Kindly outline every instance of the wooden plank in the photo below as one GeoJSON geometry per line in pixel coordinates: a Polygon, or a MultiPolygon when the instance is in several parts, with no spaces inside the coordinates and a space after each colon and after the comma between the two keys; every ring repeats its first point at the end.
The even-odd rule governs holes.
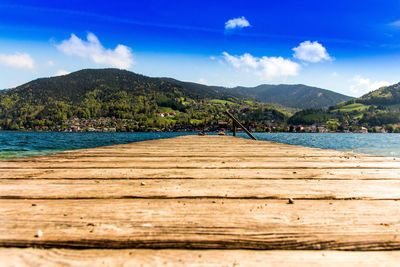
{"type": "MultiPolygon", "coordinates": [[[[255,157],[243,157],[238,155],[237,157],[182,157],[178,156],[164,157],[127,157],[122,155],[120,156],[110,156],[106,154],[96,157],[84,156],[67,156],[63,157],[57,156],[48,156],[21,158],[0,162],[0,168],[10,166],[10,164],[20,164],[18,165],[29,163],[68,163],[72,162],[77,163],[114,162],[158,162],[163,162],[167,161],[176,162],[215,162],[262,162],[267,160],[265,158],[255,157]]],[[[284,156],[280,157],[268,157],[267,162],[316,162],[320,161],[325,162],[329,162],[333,161],[338,162],[349,162],[353,163],[366,162],[371,162],[375,163],[392,161],[396,162],[400,160],[396,158],[378,157],[341,157],[311,157],[313,156],[305,157],[284,156]]]]}
{"type": "MultiPolygon", "coordinates": [[[[223,145],[216,143],[216,148],[223,152],[231,152],[232,150],[231,145],[238,149],[244,152],[249,151],[259,151],[272,152],[277,151],[281,148],[283,148],[287,151],[292,152],[299,152],[303,151],[310,152],[321,152],[326,151],[319,148],[315,148],[289,145],[277,144],[266,145],[262,143],[260,145],[259,143],[251,145],[241,145],[229,144],[223,145]]],[[[212,152],[216,150],[213,147],[203,145],[191,144],[186,144],[184,145],[178,146],[174,144],[170,144],[161,146],[156,145],[147,147],[152,150],[167,150],[177,152],[185,152],[188,148],[191,151],[197,151],[212,152]]],[[[96,148],[91,148],[79,150],[86,153],[95,152],[112,152],[113,150],[117,150],[123,152],[136,152],[147,148],[142,145],[131,144],[131,146],[108,146],[96,148]]],[[[332,152],[339,152],[336,154],[344,154],[349,152],[330,150],[332,152]]],[[[64,152],[63,153],[73,152],[74,150],[70,151],[64,152]]],[[[266,142],[264,141],[258,141],[261,142],[266,142]]]]}
{"type": "Polygon", "coordinates": [[[146,169],[130,168],[106,169],[102,168],[82,169],[69,168],[67,169],[0,169],[0,179],[158,179],[162,178],[167,179],[322,179],[339,180],[346,179],[366,179],[370,180],[383,179],[399,179],[399,173],[390,169],[309,169],[300,168],[288,169],[216,169],[184,168],[154,169],[150,168],[146,169]]]}
{"type": "Polygon", "coordinates": [[[186,136],[169,139],[146,141],[130,144],[125,144],[96,148],[92,148],[65,152],[56,154],[63,157],[86,155],[90,155],[94,156],[108,154],[118,156],[122,154],[128,156],[136,157],[143,156],[176,156],[176,152],[181,156],[186,156],[190,157],[194,156],[209,156],[220,157],[221,155],[228,156],[237,156],[239,151],[240,155],[257,156],[257,157],[264,156],[266,157],[279,155],[280,156],[287,156],[292,154],[292,156],[347,156],[351,155],[356,156],[369,156],[361,154],[327,150],[282,144],[272,142],[247,140],[242,138],[235,138],[227,136],[224,137],[218,136],[199,137],[195,136],[186,136]]]}
{"type": "Polygon", "coordinates": [[[11,248],[0,249],[0,266],[80,266],[78,267],[107,266],[282,266],[324,266],[328,267],[347,266],[374,266],[397,267],[400,260],[400,252],[396,251],[376,252],[315,251],[270,251],[248,250],[189,250],[169,249],[159,250],[141,249],[101,250],[93,249],[83,250],[61,249],[37,249],[29,248],[25,249],[11,248]]]}
{"type": "Polygon", "coordinates": [[[52,155],[0,162],[0,246],[13,247],[36,246],[66,248],[158,248],[283,249],[377,250],[400,249],[400,221],[400,160],[353,153],[302,147],[238,138],[214,136],[183,136],[181,137],[65,152],[52,155]],[[288,204],[287,198],[293,199],[295,204],[288,204]],[[39,229],[44,235],[38,235],[39,229]]]}
{"type": "MultiPolygon", "coordinates": [[[[175,156],[184,157],[222,157],[226,158],[233,157],[235,158],[239,156],[238,151],[222,152],[215,151],[205,152],[198,151],[192,152],[180,152],[178,155],[177,152],[168,150],[158,151],[153,151],[144,149],[139,152],[130,153],[130,152],[121,153],[117,150],[112,150],[108,152],[93,151],[89,152],[85,152],[79,150],[59,153],[50,155],[51,157],[66,158],[93,157],[103,157],[107,156],[116,157],[128,157],[132,158],[149,157],[177,157],[175,156]]],[[[260,158],[281,157],[306,157],[304,158],[313,157],[337,157],[352,156],[356,154],[335,151],[317,152],[310,153],[306,151],[292,152],[281,150],[282,151],[270,152],[266,151],[254,152],[240,152],[240,157],[253,157],[260,158]]],[[[34,158],[43,157],[47,157],[45,156],[38,156],[34,158]]]]}
{"type": "MultiPolygon", "coordinates": [[[[51,162],[53,163],[44,162],[26,163],[22,164],[11,162],[3,163],[1,169],[19,169],[23,168],[30,169],[41,169],[72,168],[76,169],[83,168],[135,168],[144,169],[149,168],[153,169],[184,168],[196,168],[203,169],[207,168],[216,169],[265,169],[283,169],[288,168],[293,169],[297,168],[306,169],[347,169],[351,168],[362,169],[400,169],[400,162],[364,162],[360,161],[354,162],[346,162],[342,161],[330,162],[323,162],[319,161],[315,162],[306,161],[284,162],[246,161],[231,162],[227,161],[217,162],[219,161],[195,162],[174,161],[170,161],[145,161],[133,162],[129,161],[111,162],[106,161],[88,162],[51,162]]],[[[398,170],[393,170],[398,172],[398,170]]]]}
{"type": "Polygon", "coordinates": [[[271,249],[305,250],[312,249],[357,250],[387,250],[400,249],[400,201],[386,200],[351,200],[298,200],[292,205],[282,200],[214,199],[159,199],[97,200],[34,200],[0,200],[0,246],[12,246],[17,247],[34,246],[76,248],[176,248],[271,249]],[[39,229],[44,235],[37,236],[39,229]]]}
{"type": "MultiPolygon", "coordinates": [[[[151,150],[168,150],[172,152],[184,152],[188,150],[196,152],[197,151],[207,152],[211,152],[215,151],[215,148],[209,146],[185,145],[187,146],[177,147],[172,143],[169,148],[166,146],[161,147],[159,146],[150,147],[151,150]]],[[[120,146],[112,147],[104,147],[88,149],[85,149],[81,152],[109,152],[118,149],[121,153],[130,152],[136,152],[141,151],[145,148],[142,146],[137,146],[133,145],[130,147],[118,147],[120,146]]],[[[295,146],[288,146],[286,147],[284,146],[281,148],[285,148],[285,151],[294,152],[302,151],[313,152],[322,152],[321,149],[312,148],[295,146]]],[[[265,147],[265,146],[256,145],[258,146],[247,146],[251,151],[260,151],[271,152],[279,150],[280,146],[279,145],[269,146],[265,147]]],[[[232,152],[232,150],[228,144],[224,146],[217,146],[221,152],[232,152]]],[[[236,147],[240,148],[244,151],[249,149],[246,149],[246,146],[236,146],[232,144],[230,144],[236,147]]]]}
{"type": "Polygon", "coordinates": [[[175,160],[159,161],[121,161],[111,162],[105,161],[87,162],[83,161],[65,162],[23,162],[23,164],[16,162],[1,162],[0,170],[15,169],[56,169],[58,168],[63,169],[67,168],[80,169],[109,168],[154,169],[166,169],[171,168],[178,169],[183,168],[206,169],[287,169],[352,169],[390,169],[397,173],[400,178],[400,161],[365,162],[361,161],[350,162],[341,160],[335,161],[317,161],[313,162],[307,161],[279,162],[281,161],[273,162],[260,160],[258,161],[214,161],[181,161],[178,159],[175,160]]]}
{"type": "Polygon", "coordinates": [[[312,156],[304,157],[296,157],[292,156],[278,157],[270,157],[266,158],[254,157],[244,157],[240,156],[234,157],[181,157],[177,156],[165,157],[136,157],[112,156],[106,155],[93,157],[94,156],[69,156],[61,157],[56,155],[35,157],[23,158],[19,158],[0,162],[0,166],[11,163],[15,164],[30,163],[35,163],[37,162],[42,163],[77,162],[149,162],[176,161],[191,162],[189,161],[205,162],[209,161],[222,162],[238,162],[243,161],[258,162],[262,161],[275,162],[305,162],[328,161],[351,162],[357,163],[358,162],[385,162],[392,161],[396,162],[400,160],[396,158],[378,157],[371,156],[371,157],[335,157],[310,157],[312,156]]]}
{"type": "Polygon", "coordinates": [[[395,199],[400,200],[400,180],[344,180],[339,182],[335,180],[294,180],[230,179],[148,179],[126,180],[39,180],[0,180],[0,198],[7,199],[79,199],[90,198],[94,199],[117,198],[244,198],[286,199],[290,198],[297,199],[395,199]]]}

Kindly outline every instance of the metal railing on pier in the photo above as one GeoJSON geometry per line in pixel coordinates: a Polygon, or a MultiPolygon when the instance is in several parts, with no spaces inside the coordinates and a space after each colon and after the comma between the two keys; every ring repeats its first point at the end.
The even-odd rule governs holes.
{"type": "Polygon", "coordinates": [[[227,111],[225,111],[227,115],[232,121],[232,126],[233,136],[236,136],[236,128],[238,127],[242,128],[247,135],[254,140],[257,140],[250,132],[247,128],[240,123],[232,114],[227,111]]]}

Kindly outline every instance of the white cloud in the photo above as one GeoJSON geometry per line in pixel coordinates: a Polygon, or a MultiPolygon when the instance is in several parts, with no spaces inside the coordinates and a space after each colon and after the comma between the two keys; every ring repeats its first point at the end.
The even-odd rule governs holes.
{"type": "Polygon", "coordinates": [[[248,20],[243,16],[239,18],[237,18],[231,19],[226,22],[225,23],[225,29],[228,30],[232,30],[236,28],[239,28],[250,27],[250,24],[248,20]]]}
{"type": "Polygon", "coordinates": [[[234,67],[239,69],[243,69],[247,71],[252,71],[263,80],[270,80],[277,77],[286,76],[294,76],[298,75],[300,68],[299,64],[288,59],[284,59],[283,57],[267,57],[265,56],[260,58],[252,56],[251,54],[246,53],[240,56],[234,56],[230,55],[226,52],[223,52],[223,55],[226,61],[234,67]]]}
{"type": "Polygon", "coordinates": [[[299,46],[292,49],[295,53],[294,52],[293,57],[303,61],[314,62],[312,63],[320,62],[324,60],[333,60],[329,55],[326,50],[326,48],[316,41],[314,42],[307,41],[300,43],[300,45],[299,46]]]}
{"type": "Polygon", "coordinates": [[[114,50],[104,48],[98,39],[92,32],[87,35],[87,41],[84,41],[72,33],[70,39],[64,41],[56,47],[62,52],[68,55],[75,55],[84,58],[89,58],[98,64],[102,64],[123,69],[131,67],[134,63],[133,55],[130,48],[124,45],[118,44],[114,50]]]}
{"type": "Polygon", "coordinates": [[[368,78],[364,78],[359,75],[357,75],[351,79],[352,84],[350,87],[350,91],[355,94],[360,95],[364,94],[369,92],[380,88],[384,86],[388,86],[392,84],[394,84],[387,81],[372,81],[368,78]]]}
{"type": "Polygon", "coordinates": [[[331,76],[336,77],[340,76],[339,75],[337,72],[333,72],[332,71],[331,76]]]}
{"type": "Polygon", "coordinates": [[[206,79],[202,78],[200,78],[197,82],[204,85],[208,85],[208,81],[206,79]]]}
{"type": "Polygon", "coordinates": [[[398,21],[395,21],[389,25],[400,27],[400,20],[396,20],[398,21]]]}
{"type": "Polygon", "coordinates": [[[60,76],[69,74],[71,72],[69,72],[65,70],[61,69],[57,71],[58,72],[53,75],[55,76],[60,76]]]}
{"type": "Polygon", "coordinates": [[[47,65],[51,67],[55,65],[55,63],[51,60],[50,59],[47,63],[47,65]]]}
{"type": "Polygon", "coordinates": [[[30,69],[34,69],[35,67],[35,62],[34,60],[29,54],[25,53],[16,53],[14,54],[8,55],[4,54],[0,54],[0,63],[12,67],[30,69]]]}

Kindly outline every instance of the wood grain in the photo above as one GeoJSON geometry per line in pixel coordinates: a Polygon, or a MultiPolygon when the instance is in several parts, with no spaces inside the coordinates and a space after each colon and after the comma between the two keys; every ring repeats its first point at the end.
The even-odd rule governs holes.
{"type": "Polygon", "coordinates": [[[166,248],[279,249],[386,250],[400,249],[400,202],[391,200],[370,201],[358,200],[297,200],[292,206],[284,200],[218,199],[157,199],[97,200],[34,200],[0,200],[0,246],[12,246],[19,247],[32,246],[78,248],[166,248]],[[43,232],[43,237],[34,237],[39,230],[43,232]]]}
{"type": "Polygon", "coordinates": [[[0,189],[0,198],[5,199],[74,199],[139,198],[232,198],[263,199],[363,199],[387,199],[400,200],[400,180],[343,180],[339,182],[335,180],[314,180],[293,179],[289,180],[241,179],[139,179],[132,180],[128,179],[107,180],[86,179],[74,180],[66,179],[44,180],[40,179],[28,180],[19,179],[2,181],[0,189]]]}
{"type": "Polygon", "coordinates": [[[291,179],[321,179],[336,180],[343,179],[347,180],[352,179],[368,180],[385,179],[398,180],[400,176],[399,170],[385,169],[309,169],[305,168],[279,169],[221,169],[199,168],[170,168],[166,169],[160,168],[149,168],[145,169],[127,168],[88,168],[82,169],[76,168],[54,169],[24,169],[22,163],[21,168],[15,169],[0,169],[0,180],[3,179],[278,179],[282,180],[291,179]]]}
{"type": "MultiPolygon", "coordinates": [[[[117,161],[113,162],[109,161],[97,161],[91,162],[83,161],[61,162],[25,162],[23,166],[27,169],[68,169],[66,168],[81,169],[112,168],[119,169],[123,168],[138,169],[154,169],[155,164],[157,168],[168,169],[172,168],[176,169],[188,168],[195,169],[354,169],[400,169],[400,161],[389,161],[363,162],[362,160],[354,161],[347,161],[339,160],[335,161],[329,160],[325,161],[289,161],[285,162],[281,161],[247,160],[242,160],[239,158],[234,161],[214,160],[195,160],[188,161],[178,158],[162,161],[117,161]]],[[[21,169],[21,162],[2,162],[1,167],[3,170],[12,169],[21,169]]]]}
{"type": "Polygon", "coordinates": [[[85,267],[98,266],[279,266],[283,264],[286,266],[326,266],[330,267],[345,266],[374,266],[397,267],[400,260],[400,252],[359,252],[327,251],[266,251],[232,250],[154,250],[144,249],[140,250],[136,249],[122,250],[82,250],[50,249],[46,250],[40,249],[0,249],[0,258],[9,264],[0,264],[0,266],[81,266],[85,267]]]}
{"type": "Polygon", "coordinates": [[[26,249],[4,248],[0,250],[0,266],[78,266],[82,267],[103,266],[282,266],[321,266],[333,267],[342,266],[372,266],[397,267],[400,260],[400,252],[355,252],[333,251],[271,251],[247,250],[178,250],[166,249],[162,250],[140,249],[102,250],[96,249],[82,250],[60,249],[26,249]]]}
{"type": "MultiPolygon", "coordinates": [[[[124,251],[111,249],[158,248],[178,250],[126,250],[136,255],[133,260],[146,264],[154,260],[159,263],[166,257],[185,259],[182,263],[209,264],[234,262],[223,258],[231,256],[243,265],[248,264],[271,257],[281,264],[285,253],[289,254],[294,251],[253,251],[237,249],[306,250],[348,250],[357,251],[396,250],[400,248],[400,159],[296,146],[224,136],[183,136],[175,138],[156,140],[71,151],[36,157],[0,161],[0,247],[82,248],[110,249],[104,257],[98,257],[99,250],[74,250],[0,249],[0,259],[14,259],[23,263],[31,258],[40,265],[40,259],[48,254],[63,263],[69,263],[60,253],[71,255],[73,264],[89,264],[101,259],[111,264],[120,262],[118,257],[130,261],[124,251]],[[193,248],[220,249],[201,252],[216,260],[194,261],[197,251],[193,248]],[[73,258],[86,253],[90,260],[81,262],[73,258]],[[287,204],[290,197],[295,204],[287,204]],[[22,257],[21,251],[26,251],[27,255],[22,257]],[[44,235],[38,235],[39,229],[44,235]]],[[[384,253],[373,254],[329,252],[324,251],[332,263],[339,263],[341,258],[360,263],[365,262],[364,255],[376,255],[384,260],[398,259],[398,254],[384,253]]],[[[304,258],[304,263],[321,260],[321,252],[300,251],[293,254],[304,258]]],[[[165,260],[172,265],[180,265],[179,261],[165,260]]],[[[294,257],[288,257],[288,262],[298,263],[294,257]]]]}

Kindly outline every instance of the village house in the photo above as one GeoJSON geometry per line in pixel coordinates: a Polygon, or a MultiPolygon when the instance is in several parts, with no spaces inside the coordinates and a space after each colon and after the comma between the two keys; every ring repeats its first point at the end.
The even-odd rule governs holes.
{"type": "Polygon", "coordinates": [[[361,127],[359,131],[359,133],[368,133],[368,129],[365,127],[361,127]]]}
{"type": "Polygon", "coordinates": [[[384,127],[380,126],[376,127],[377,132],[382,133],[386,133],[387,132],[384,127]]]}
{"type": "Polygon", "coordinates": [[[74,125],[69,128],[73,131],[71,132],[80,132],[81,130],[79,126],[76,126],[74,125]]]}
{"type": "Polygon", "coordinates": [[[326,127],[322,126],[321,126],[317,128],[320,133],[327,133],[328,131],[328,129],[326,127]]]}
{"type": "Polygon", "coordinates": [[[165,113],[158,113],[156,114],[158,118],[159,117],[167,117],[176,116],[176,112],[169,112],[165,113]]]}

